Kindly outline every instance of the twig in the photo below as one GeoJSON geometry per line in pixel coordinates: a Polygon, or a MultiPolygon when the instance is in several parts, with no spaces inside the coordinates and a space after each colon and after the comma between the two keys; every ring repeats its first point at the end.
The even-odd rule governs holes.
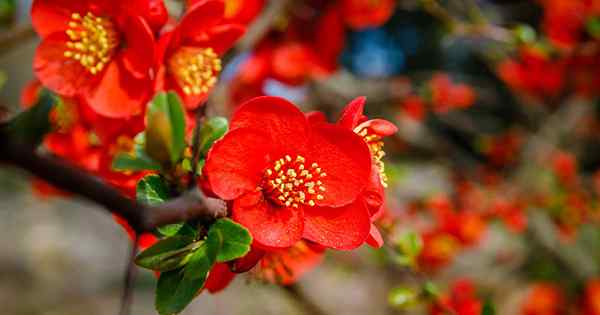
{"type": "Polygon", "coordinates": [[[10,50],[11,48],[25,40],[33,38],[36,34],[31,25],[20,25],[13,28],[4,32],[0,33],[0,54],[3,54],[10,50]]]}
{"type": "Polygon", "coordinates": [[[184,221],[195,218],[212,220],[227,215],[227,207],[223,200],[205,197],[197,189],[165,203],[152,207],[141,204],[123,195],[119,191],[103,182],[97,178],[57,159],[42,155],[29,146],[14,141],[4,132],[0,131],[0,146],[3,150],[0,154],[0,161],[25,170],[60,189],[79,195],[103,207],[108,211],[118,215],[127,221],[134,230],[139,233],[150,231],[160,226],[184,221]]]}
{"type": "Polygon", "coordinates": [[[131,249],[130,254],[128,258],[125,276],[124,280],[124,284],[123,293],[121,301],[121,305],[119,315],[129,315],[131,312],[131,307],[133,299],[133,290],[135,279],[136,274],[136,270],[134,262],[137,252],[139,236],[137,234],[131,244],[131,249]]]}
{"type": "Polygon", "coordinates": [[[296,284],[281,287],[294,299],[294,300],[301,308],[306,314],[317,315],[328,315],[324,311],[302,292],[301,288],[296,284]]]}

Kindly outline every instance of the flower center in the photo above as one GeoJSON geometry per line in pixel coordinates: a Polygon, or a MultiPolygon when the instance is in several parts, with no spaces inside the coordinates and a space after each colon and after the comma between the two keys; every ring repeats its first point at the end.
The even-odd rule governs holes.
{"type": "Polygon", "coordinates": [[[169,69],[186,95],[197,95],[205,93],[216,84],[218,74],[222,69],[221,60],[212,48],[201,48],[183,47],[176,52],[169,60],[169,69]]]}
{"type": "Polygon", "coordinates": [[[388,176],[385,173],[385,165],[383,161],[385,154],[384,149],[383,151],[384,144],[381,137],[377,134],[369,133],[368,127],[359,126],[353,130],[354,132],[362,137],[367,144],[372,155],[374,159],[375,164],[379,170],[380,180],[383,187],[387,187],[388,176]]]}
{"type": "Polygon", "coordinates": [[[73,13],[68,24],[69,28],[66,33],[70,40],[67,43],[67,49],[64,53],[65,57],[73,59],[77,61],[91,73],[94,75],[102,70],[110,60],[119,43],[119,38],[114,25],[110,19],[105,17],[98,17],[89,11],[84,17],[77,13],[73,13]]]}
{"type": "Polygon", "coordinates": [[[277,205],[297,208],[301,205],[315,206],[315,200],[323,200],[324,196],[320,194],[326,190],[320,179],[328,175],[320,169],[318,163],[313,163],[308,166],[304,157],[298,155],[294,160],[288,154],[284,157],[274,162],[273,168],[267,168],[264,174],[265,190],[268,195],[277,205]]]}

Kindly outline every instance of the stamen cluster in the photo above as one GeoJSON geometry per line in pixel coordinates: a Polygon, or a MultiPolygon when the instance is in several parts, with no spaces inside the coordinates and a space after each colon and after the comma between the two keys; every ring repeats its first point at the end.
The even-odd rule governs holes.
{"type": "Polygon", "coordinates": [[[319,179],[328,175],[316,163],[312,163],[309,167],[305,166],[306,159],[298,154],[293,160],[291,156],[287,155],[285,157],[275,161],[273,167],[266,169],[264,175],[267,191],[276,203],[283,206],[297,208],[301,205],[315,206],[315,200],[323,200],[324,196],[320,193],[327,190],[319,179]]]}
{"type": "Polygon", "coordinates": [[[221,60],[215,51],[211,48],[201,48],[183,47],[176,52],[169,60],[169,69],[181,86],[183,91],[187,95],[199,95],[207,92],[215,85],[218,75],[222,69],[221,60]]]}
{"type": "Polygon", "coordinates": [[[84,17],[77,13],[73,13],[68,24],[69,28],[66,33],[70,40],[66,44],[68,49],[64,52],[64,56],[76,60],[91,73],[95,75],[104,69],[110,60],[119,42],[118,34],[113,23],[109,18],[96,16],[89,11],[84,17]]]}

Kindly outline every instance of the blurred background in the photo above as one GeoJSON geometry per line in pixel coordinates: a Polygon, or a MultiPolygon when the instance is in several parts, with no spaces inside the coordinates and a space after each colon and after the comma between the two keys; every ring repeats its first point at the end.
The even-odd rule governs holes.
{"type": "MultiPolygon", "coordinates": [[[[240,103],[256,95],[281,95],[308,110],[323,110],[333,121],[350,99],[367,95],[367,115],[392,121],[400,128],[397,134],[385,139],[387,190],[386,213],[377,221],[387,244],[380,251],[369,248],[327,254],[323,263],[304,275],[298,284],[302,294],[329,314],[503,314],[544,315],[573,314],[600,315],[600,203],[599,103],[600,85],[600,0],[539,0],[519,1],[467,0],[315,0],[287,1],[225,0],[229,13],[249,26],[248,33],[224,59],[226,66],[210,100],[209,115],[227,115],[240,103]]],[[[130,242],[124,230],[102,211],[91,211],[95,206],[79,199],[49,196],[23,172],[2,167],[0,177],[0,314],[117,314],[130,242]]],[[[0,0],[0,118],[12,117],[22,106],[21,90],[33,79],[31,63],[39,41],[29,22],[30,1],[0,0]]],[[[309,314],[295,294],[250,275],[236,278],[232,286],[217,295],[202,294],[182,314],[309,314]]],[[[138,270],[132,314],[153,314],[155,277],[148,271],[138,270]]],[[[165,1],[174,20],[186,3],[180,1],[165,1]]]]}

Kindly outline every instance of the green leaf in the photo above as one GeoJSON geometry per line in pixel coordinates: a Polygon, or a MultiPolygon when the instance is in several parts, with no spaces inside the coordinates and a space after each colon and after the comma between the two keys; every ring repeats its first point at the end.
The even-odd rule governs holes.
{"type": "Polygon", "coordinates": [[[203,245],[203,243],[199,242],[194,243],[194,238],[187,236],[176,236],[161,240],[141,253],[136,258],[135,263],[139,266],[148,269],[158,271],[168,271],[176,269],[185,265],[189,260],[196,249],[203,245]]]}
{"type": "Polygon", "coordinates": [[[220,117],[213,117],[205,122],[201,127],[200,132],[200,143],[199,147],[203,157],[205,156],[216,140],[220,139],[228,130],[228,122],[226,118],[220,117]]]}
{"type": "Polygon", "coordinates": [[[210,249],[217,253],[215,258],[219,262],[225,262],[245,256],[250,250],[250,245],[252,242],[252,238],[248,230],[244,227],[227,218],[223,218],[216,221],[210,228],[208,233],[207,242],[210,249]]]}
{"type": "MultiPolygon", "coordinates": [[[[137,200],[144,203],[151,205],[159,204],[170,198],[169,187],[162,177],[152,174],[154,175],[148,175],[138,182],[136,190],[137,200]]],[[[183,223],[176,223],[159,227],[157,229],[163,236],[172,236],[176,235],[183,225],[183,223]]]]}
{"type": "Polygon", "coordinates": [[[214,255],[211,254],[206,243],[203,243],[191,256],[188,263],[184,268],[162,274],[159,279],[156,294],[156,307],[160,315],[167,315],[176,314],[180,312],[191,302],[198,292],[204,285],[208,274],[214,263],[214,255]]]}
{"type": "Polygon", "coordinates": [[[414,266],[416,262],[416,259],[422,250],[423,246],[422,240],[419,234],[412,232],[407,232],[401,235],[399,239],[395,242],[398,254],[394,259],[398,264],[405,266],[414,266]]]}
{"type": "Polygon", "coordinates": [[[426,297],[430,297],[435,298],[439,297],[440,291],[437,285],[434,283],[430,281],[427,281],[423,286],[423,292],[426,297]]]}
{"type": "Polygon", "coordinates": [[[482,309],[481,315],[495,315],[496,313],[495,307],[493,303],[493,302],[489,299],[485,301],[485,302],[482,309]]]}
{"type": "Polygon", "coordinates": [[[405,308],[416,305],[418,302],[418,293],[414,289],[406,287],[398,287],[393,289],[392,289],[388,295],[388,301],[389,305],[395,308],[400,309],[405,308]]]}
{"type": "Polygon", "coordinates": [[[166,182],[158,175],[148,175],[138,182],[136,189],[136,194],[137,200],[146,204],[150,205],[154,205],[162,203],[170,197],[169,188],[166,182]]]}
{"type": "Polygon", "coordinates": [[[149,104],[146,115],[147,127],[145,133],[145,150],[149,157],[164,165],[171,165],[177,162],[182,157],[185,147],[185,120],[183,107],[176,93],[172,92],[166,93],[162,92],[157,94],[149,104]]]}
{"type": "Polygon", "coordinates": [[[151,159],[147,157],[137,157],[130,154],[124,153],[120,153],[115,156],[112,163],[112,169],[116,171],[132,171],[155,170],[160,170],[160,165],[151,159]]]}
{"type": "Polygon", "coordinates": [[[38,146],[41,142],[46,134],[51,130],[51,125],[49,119],[49,115],[52,108],[60,99],[59,99],[45,89],[40,94],[40,95],[36,104],[27,110],[19,114],[6,125],[6,131],[13,139],[34,146],[38,146]]]}
{"type": "Polygon", "coordinates": [[[199,291],[204,285],[206,278],[194,279],[188,279],[184,277],[184,272],[183,268],[172,271],[161,273],[157,285],[155,300],[155,307],[160,315],[171,315],[180,313],[193,299],[199,291]]]}

